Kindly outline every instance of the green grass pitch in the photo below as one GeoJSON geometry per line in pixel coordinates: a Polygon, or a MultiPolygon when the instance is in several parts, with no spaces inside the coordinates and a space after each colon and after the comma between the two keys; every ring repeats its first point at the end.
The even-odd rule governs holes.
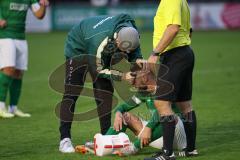
{"type": "MultiPolygon", "coordinates": [[[[194,75],[194,90],[193,103],[198,116],[198,127],[197,146],[201,156],[193,159],[198,160],[238,160],[240,156],[240,58],[240,31],[226,32],[198,32],[194,33],[192,45],[194,49],[196,57],[196,63],[194,75]]],[[[140,160],[147,156],[150,156],[155,150],[148,147],[135,156],[122,158],[112,156],[100,158],[90,155],[83,155],[77,154],[65,155],[58,152],[59,137],[58,126],[59,122],[54,113],[54,109],[56,105],[61,99],[61,95],[51,89],[48,84],[48,78],[52,71],[60,64],[64,62],[63,50],[64,42],[67,33],[63,32],[55,32],[44,34],[28,34],[27,38],[29,42],[30,57],[29,66],[29,71],[25,73],[24,82],[24,87],[20,103],[20,108],[31,113],[33,118],[27,119],[14,118],[9,120],[0,119],[0,159],[3,160],[94,160],[102,159],[106,160],[119,159],[129,160],[128,159],[140,160]]],[[[99,132],[99,124],[97,119],[88,122],[74,123],[72,128],[73,144],[82,144],[87,140],[91,140],[95,133],[99,132]]],[[[142,35],[142,49],[146,59],[152,48],[152,36],[151,32],[144,32],[142,35]]],[[[79,111],[95,107],[95,102],[91,100],[81,98],[77,106],[79,111]]],[[[144,112],[146,107],[143,107],[136,112],[144,112]]]]}

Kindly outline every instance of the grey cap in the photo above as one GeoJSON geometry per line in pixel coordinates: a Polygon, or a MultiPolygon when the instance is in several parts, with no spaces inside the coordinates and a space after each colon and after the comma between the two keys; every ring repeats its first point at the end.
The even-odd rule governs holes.
{"type": "Polygon", "coordinates": [[[134,50],[139,47],[140,43],[140,37],[138,31],[133,27],[123,27],[118,33],[117,37],[119,45],[119,49],[123,51],[129,52],[133,50],[134,50]]]}

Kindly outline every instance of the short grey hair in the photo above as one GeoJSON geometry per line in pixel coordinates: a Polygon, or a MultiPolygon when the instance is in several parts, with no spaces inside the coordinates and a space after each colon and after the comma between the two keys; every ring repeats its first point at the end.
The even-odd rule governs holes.
{"type": "Polygon", "coordinates": [[[123,27],[123,29],[122,27],[118,33],[117,37],[119,44],[119,49],[123,51],[129,52],[134,50],[140,46],[140,36],[137,30],[133,27],[123,27]]]}

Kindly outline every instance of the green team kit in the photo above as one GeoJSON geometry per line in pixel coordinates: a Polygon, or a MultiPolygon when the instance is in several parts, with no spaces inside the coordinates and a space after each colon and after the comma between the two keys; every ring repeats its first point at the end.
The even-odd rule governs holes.
{"type": "MultiPolygon", "coordinates": [[[[111,68],[111,63],[113,56],[117,57],[118,53],[124,53],[118,49],[115,42],[118,31],[124,27],[133,27],[136,29],[135,21],[127,14],[120,14],[115,16],[98,16],[85,19],[81,21],[79,25],[76,25],[69,33],[65,45],[65,57],[70,58],[78,57],[83,55],[87,55],[96,57],[97,59],[96,61],[94,60],[88,62],[93,65],[91,66],[96,66],[96,70],[103,74],[102,76],[105,78],[111,78],[115,80],[120,80],[121,74],[117,71],[110,70],[111,68]]],[[[138,59],[142,59],[140,47],[139,47],[127,55],[127,60],[130,62],[134,62],[138,59]]]]}
{"type": "Polygon", "coordinates": [[[22,39],[25,39],[25,24],[27,12],[30,7],[35,4],[38,4],[38,0],[1,0],[0,3],[0,19],[8,21],[7,22],[7,26],[3,28],[0,28],[0,38],[22,39]]]}
{"type": "MultiPolygon", "coordinates": [[[[163,132],[162,130],[162,126],[160,122],[160,117],[158,112],[154,105],[154,96],[150,93],[138,93],[132,97],[127,101],[125,103],[121,104],[116,108],[115,113],[118,112],[125,113],[130,111],[138,107],[143,103],[145,103],[149,112],[150,112],[151,116],[151,117],[147,122],[146,126],[150,128],[151,128],[152,132],[151,138],[151,142],[153,142],[158,139],[162,137],[163,132]]],[[[122,130],[118,132],[113,129],[115,128],[111,127],[106,134],[107,135],[115,135],[120,133],[121,132],[126,132],[128,126],[124,124],[122,130]]],[[[137,139],[133,142],[133,144],[137,150],[141,149],[141,142],[139,138],[135,138],[137,139]]],[[[178,109],[177,109],[175,105],[172,106],[176,114],[178,114],[180,113],[178,109]]],[[[182,134],[183,134],[183,137],[185,133],[183,132],[179,134],[182,134]]],[[[182,135],[181,136],[182,139],[182,135]]]]}
{"type": "Polygon", "coordinates": [[[2,23],[0,30],[0,69],[2,70],[0,73],[0,117],[7,118],[11,118],[15,115],[21,117],[30,117],[30,114],[26,114],[17,108],[17,105],[21,94],[22,82],[22,78],[20,75],[17,79],[15,73],[7,72],[6,68],[11,67],[14,69],[22,71],[27,70],[28,58],[28,48],[27,43],[25,39],[25,32],[26,20],[27,12],[30,7],[34,13],[40,9],[40,5],[37,0],[0,0],[0,19],[2,23]],[[9,90],[10,96],[9,110],[7,112],[5,101],[6,103],[7,94],[9,90]]]}
{"type": "MultiPolygon", "coordinates": [[[[142,94],[138,93],[132,97],[127,101],[126,102],[121,104],[116,108],[115,112],[119,112],[124,113],[134,109],[138,107],[143,103],[145,103],[149,112],[151,113],[151,117],[147,123],[147,125],[146,126],[152,129],[152,136],[151,141],[153,141],[161,137],[162,135],[162,127],[159,122],[159,116],[158,112],[154,106],[154,100],[152,95],[150,94],[142,94]]],[[[117,134],[121,132],[126,132],[127,127],[124,123],[123,125],[123,129],[122,130],[118,132],[116,131],[111,127],[108,131],[106,135],[112,135],[117,134]]],[[[134,140],[134,146],[138,149],[142,148],[141,147],[141,143],[139,138],[136,138],[135,142],[134,140]]]]}

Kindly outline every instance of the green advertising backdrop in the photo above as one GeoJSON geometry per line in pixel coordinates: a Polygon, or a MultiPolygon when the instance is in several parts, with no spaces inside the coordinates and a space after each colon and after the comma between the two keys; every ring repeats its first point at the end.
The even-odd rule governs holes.
{"type": "Polygon", "coordinates": [[[152,5],[148,5],[144,4],[146,5],[126,6],[117,7],[109,8],[105,7],[103,8],[99,8],[86,6],[72,5],[57,5],[53,7],[52,8],[52,18],[53,24],[52,22],[53,29],[60,30],[69,30],[73,25],[77,24],[83,19],[87,17],[99,15],[114,15],[122,13],[127,13],[134,17],[138,26],[140,30],[145,30],[152,29],[153,27],[153,18],[155,14],[157,7],[157,6],[152,5]]]}

